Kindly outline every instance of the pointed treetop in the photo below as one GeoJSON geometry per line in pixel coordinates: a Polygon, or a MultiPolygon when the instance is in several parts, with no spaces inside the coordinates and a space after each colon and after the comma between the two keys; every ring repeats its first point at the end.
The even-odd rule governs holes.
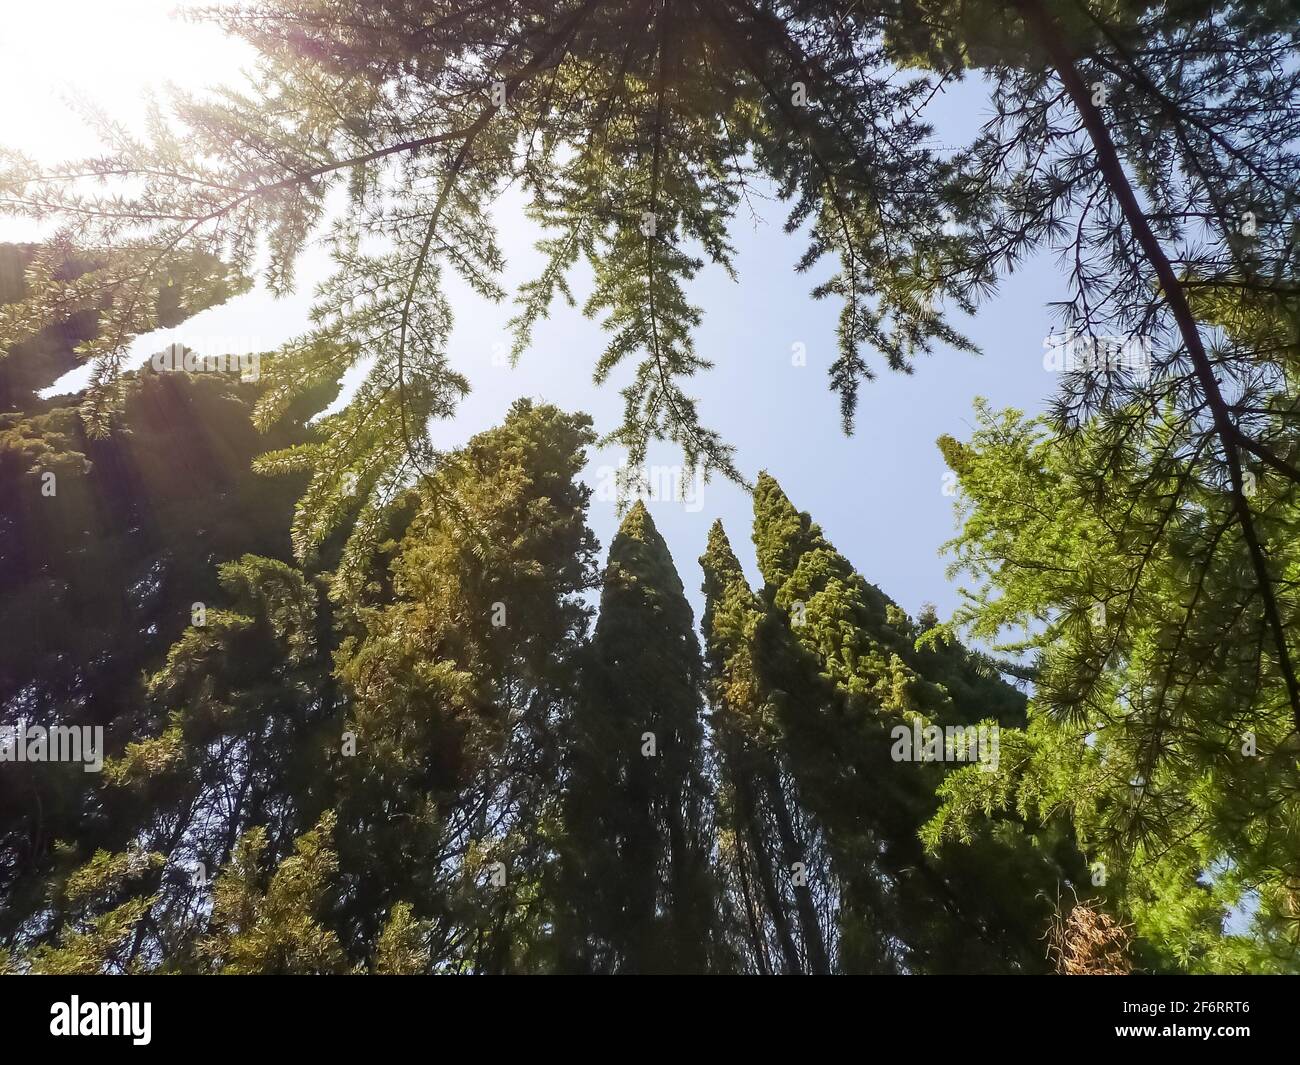
{"type": "Polygon", "coordinates": [[[709,531],[706,550],[699,560],[705,572],[706,595],[711,581],[718,579],[723,583],[729,583],[736,578],[743,578],[743,571],[731,545],[720,518],[714,522],[709,531]]]}
{"type": "Polygon", "coordinates": [[[654,523],[644,502],[639,499],[625,515],[611,544],[609,554],[609,567],[630,568],[642,572],[648,567],[658,567],[666,564],[675,584],[680,588],[681,582],[675,571],[667,545],[654,523]]]}
{"type": "Polygon", "coordinates": [[[654,524],[644,501],[638,500],[626,514],[610,546],[602,596],[601,615],[605,613],[610,597],[620,595],[625,591],[635,589],[637,596],[654,605],[655,609],[667,611],[671,618],[667,623],[675,630],[682,626],[693,630],[694,618],[685,596],[684,587],[666,543],[654,524]]]}
{"type": "Polygon", "coordinates": [[[620,525],[617,536],[626,536],[645,541],[659,535],[643,499],[637,499],[625,515],[620,525]]]}
{"type": "Polygon", "coordinates": [[[717,652],[716,641],[723,637],[723,629],[736,628],[737,633],[743,632],[745,615],[759,610],[758,600],[750,588],[720,520],[710,528],[706,550],[699,560],[704,576],[702,588],[705,598],[703,630],[707,647],[711,656],[717,652]]]}
{"type": "Polygon", "coordinates": [[[760,570],[765,581],[776,588],[782,586],[792,573],[803,555],[820,548],[834,550],[808,515],[797,510],[774,478],[764,470],[759,476],[754,495],[755,522],[753,535],[760,570]]]}

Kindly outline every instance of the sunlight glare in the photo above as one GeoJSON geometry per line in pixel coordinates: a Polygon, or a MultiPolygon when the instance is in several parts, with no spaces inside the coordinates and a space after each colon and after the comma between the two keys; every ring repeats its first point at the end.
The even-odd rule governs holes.
{"type": "Polygon", "coordinates": [[[183,9],[205,6],[192,0],[10,0],[0,23],[0,146],[15,148],[45,163],[95,152],[98,144],[74,110],[74,101],[87,100],[136,128],[144,110],[143,96],[148,89],[159,91],[168,83],[192,90],[231,78],[249,57],[244,45],[228,38],[214,26],[184,20],[183,9]]]}

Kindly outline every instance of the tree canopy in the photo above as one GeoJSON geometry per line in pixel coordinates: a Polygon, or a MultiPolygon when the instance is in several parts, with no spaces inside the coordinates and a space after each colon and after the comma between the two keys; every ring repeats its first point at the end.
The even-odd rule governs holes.
{"type": "Polygon", "coordinates": [[[0,946],[22,971],[1030,971],[1048,965],[1039,940],[1051,925],[1058,965],[1088,968],[1070,936],[1101,929],[1100,970],[1295,971],[1300,938],[1295,786],[1300,725],[1295,539],[1300,440],[1296,439],[1298,14],[1294,0],[969,0],[670,0],[522,2],[247,0],[203,13],[257,52],[250,82],[153,104],[143,131],[95,115],[102,153],[61,163],[0,154],[0,212],[44,224],[49,239],[0,254],[0,575],[13,594],[0,651],[4,719],[107,726],[109,755],[101,780],[25,767],[0,777],[0,946]],[[767,474],[749,484],[742,457],[702,419],[688,381],[726,353],[697,350],[692,280],[707,266],[734,271],[731,224],[758,188],[775,191],[806,248],[798,270],[833,264],[811,293],[841,305],[831,384],[847,432],[876,367],[907,373],[924,353],[974,350],[961,328],[1010,272],[1056,256],[1066,277],[1045,359],[1060,385],[1040,418],[979,404],[972,438],[938,442],[959,490],[953,569],[969,582],[954,618],[913,618],[863,577],[767,474]],[[448,362],[449,274],[512,309],[516,359],[584,261],[594,279],[583,309],[609,332],[595,380],[626,374],[622,422],[607,435],[638,468],[656,439],[676,443],[687,467],[730,477],[753,490],[757,589],[719,526],[704,557],[702,650],[674,563],[643,505],[629,510],[600,577],[579,473],[596,435],[588,417],[521,400],[500,425],[444,453],[432,447],[429,420],[453,417],[469,383],[448,362]],[[265,357],[260,381],[131,370],[135,339],[260,284],[285,294],[313,240],[334,264],[299,335],[265,357]],[[525,193],[546,265],[510,293],[491,205],[512,186],[525,193]],[[934,146],[931,107],[949,84],[965,80],[985,92],[991,119],[955,146],[934,146]],[[957,766],[932,737],[998,736],[998,758],[957,766]],[[42,400],[37,394],[79,361],[92,366],[83,394],[42,400]],[[366,370],[342,405],[322,414],[352,367],[366,370]],[[181,421],[199,430],[183,454],[171,446],[181,421]]]}

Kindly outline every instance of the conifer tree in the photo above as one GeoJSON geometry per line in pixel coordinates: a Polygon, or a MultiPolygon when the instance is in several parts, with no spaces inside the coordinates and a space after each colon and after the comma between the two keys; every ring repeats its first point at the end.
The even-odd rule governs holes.
{"type": "MultiPolygon", "coordinates": [[[[333,396],[332,384],[303,397],[271,432],[259,435],[250,419],[257,386],[233,373],[158,372],[147,366],[119,380],[122,408],[106,436],[93,436],[78,415],[78,396],[36,397],[77,361],[73,346],[96,333],[97,313],[90,310],[69,316],[0,359],[0,399],[12,404],[0,417],[0,582],[6,605],[0,612],[0,720],[5,724],[103,726],[109,757],[120,755],[130,742],[166,730],[150,708],[145,679],[163,666],[169,646],[181,636],[198,606],[217,605],[222,595],[218,564],[251,552],[265,559],[292,559],[287,523],[300,482],[274,483],[249,470],[260,449],[297,445],[312,435],[305,419],[333,396]]],[[[51,880],[67,874],[68,861],[88,862],[97,851],[118,853],[137,827],[98,804],[93,777],[76,767],[8,765],[0,777],[0,939],[7,938],[49,899],[51,880]],[[74,856],[56,849],[59,840],[84,843],[74,856]]],[[[23,295],[23,269],[37,252],[33,247],[0,245],[0,304],[23,295]]],[[[219,295],[189,292],[183,278],[161,295],[168,324],[219,295]]],[[[60,272],[74,276],[80,267],[69,260],[60,272]]]]}
{"type": "Polygon", "coordinates": [[[359,968],[394,972],[531,970],[543,967],[549,902],[542,892],[557,813],[558,718],[573,696],[573,660],[586,634],[589,610],[579,596],[594,583],[594,540],[584,521],[589,489],[575,481],[592,438],[589,418],[519,401],[502,424],[450,455],[430,484],[387,511],[380,544],[368,562],[313,575],[280,560],[249,555],[220,567],[222,589],[169,650],[165,664],[149,681],[146,704],[120,723],[114,755],[85,800],[92,828],[69,827],[27,900],[16,909],[15,965],[24,971],[320,972],[359,968]]]}
{"type": "Polygon", "coordinates": [[[520,185],[543,232],[545,267],[517,291],[516,356],[557,295],[571,301],[570,276],[579,259],[594,266],[594,287],[584,309],[611,333],[594,371],[599,382],[631,363],[622,423],[612,434],[637,466],[655,437],[679,443],[687,462],[739,478],[730,447],[705,425],[686,385],[711,363],[692,338],[701,316],[687,288],[705,262],[734,270],[726,228],[756,179],[767,179],[791,205],[789,226],[811,226],[801,270],[829,256],[839,268],[814,294],[842,301],[838,356],[831,375],[848,425],[872,347],[896,371],[938,343],[971,347],[945,320],[944,300],[972,306],[942,265],[952,257],[941,196],[954,169],[928,147],[922,108],[931,87],[924,77],[896,78],[874,9],[848,25],[839,5],[781,4],[775,14],[747,1],[712,4],[665,0],[629,5],[586,0],[465,7],[447,0],[375,0],[359,12],[342,0],[251,0],[204,14],[255,50],[260,61],[249,85],[215,96],[192,96],[153,110],[146,138],[104,123],[105,150],[95,159],[45,168],[15,152],[0,157],[0,210],[61,223],[68,244],[96,252],[94,269],[68,280],[41,254],[28,270],[32,291],[0,325],[0,345],[25,341],[61,313],[103,301],[106,327],[81,353],[97,367],[84,412],[96,429],[111,417],[113,385],[131,338],[157,326],[159,287],[184,264],[208,263],[195,284],[236,289],[258,276],[276,293],[294,288],[296,263],[318,229],[339,269],[321,287],[309,322],[272,370],[258,418],[269,425],[290,399],[369,357],[372,365],[351,403],[321,422],[324,444],[281,457],[284,467],[313,473],[294,538],[302,559],[350,513],[339,487],[346,472],[356,477],[362,535],[406,485],[437,464],[424,427],[431,417],[449,418],[467,385],[445,357],[453,310],[443,290],[447,271],[492,300],[505,298],[502,255],[489,206],[504,187],[520,185]],[[87,193],[74,174],[101,178],[110,188],[87,193]],[[347,191],[347,211],[332,213],[330,191],[347,191]],[[264,271],[253,253],[264,241],[271,251],[264,271]]]}
{"type": "MultiPolygon", "coordinates": [[[[61,227],[53,242],[23,251],[20,272],[0,261],[0,575],[20,589],[0,642],[3,711],[105,721],[116,754],[102,789],[67,776],[0,783],[0,928],[20,966],[54,972],[196,966],[501,970],[533,964],[547,927],[575,966],[626,969],[728,963],[690,955],[684,922],[655,957],[621,905],[634,885],[607,862],[610,896],[575,923],[585,878],[566,850],[562,876],[580,876],[548,900],[561,807],[539,782],[562,762],[548,732],[569,697],[582,582],[575,498],[554,526],[533,508],[533,486],[454,460],[447,478],[425,432],[429,417],[449,417],[467,384],[447,361],[444,272],[503,297],[503,257],[489,215],[492,200],[517,181],[529,195],[547,265],[519,294],[516,355],[556,295],[571,299],[569,275],[580,258],[594,268],[587,309],[612,337],[595,373],[603,380],[635,361],[621,427],[634,464],[656,435],[706,466],[739,477],[727,445],[701,423],[687,378],[708,366],[687,287],[705,261],[731,269],[727,225],[756,177],[790,203],[811,244],[799,267],[833,256],[840,269],[814,292],[843,301],[833,370],[846,427],[872,352],[896,371],[936,344],[970,346],[945,320],[945,304],[968,310],[1029,253],[1066,251],[1074,264],[1064,316],[1086,362],[1063,375],[1044,459],[1038,428],[1009,417],[967,450],[945,448],[977,502],[964,538],[986,580],[962,616],[989,637],[1006,621],[1048,624],[1024,733],[1007,731],[1007,773],[900,764],[887,757],[889,723],[1024,723],[1023,698],[996,680],[1010,665],[965,651],[950,627],[916,624],[841,558],[768,479],[759,482],[756,540],[766,586],[757,611],[715,557],[709,625],[728,855],[755,965],[787,968],[808,955],[777,877],[763,873],[791,852],[754,812],[797,806],[806,844],[829,855],[815,896],[837,913],[826,951],[838,969],[1026,968],[1034,905],[1022,903],[1056,861],[1076,881],[1077,863],[1054,835],[1069,804],[1075,831],[1132,867],[1116,890],[1165,963],[1293,968],[1297,901],[1290,837],[1300,670],[1295,661],[1297,36],[1290,0],[1217,3],[933,0],[564,0],[553,5],[259,0],[210,15],[261,53],[247,91],[175,100],[140,139],[104,118],[105,150],[48,168],[8,152],[0,159],[0,210],[61,227]],[[276,504],[227,507],[228,486],[247,504],[250,478],[199,478],[180,508],[151,508],[129,473],[137,461],[170,494],[189,469],[163,478],[178,416],[205,426],[218,472],[263,448],[251,446],[237,390],[121,375],[132,338],[243,289],[255,275],[258,248],[270,245],[262,277],[274,292],[294,287],[294,267],[308,241],[322,235],[337,266],[302,333],[270,361],[256,420],[289,424],[258,467],[306,481],[288,553],[261,521],[276,504]],[[287,915],[321,950],[226,949],[220,920],[199,938],[205,910],[177,860],[199,853],[227,869],[221,913],[287,915]],[[964,150],[933,152],[924,111],[946,82],[977,70],[991,88],[992,120],[964,150]],[[365,358],[371,367],[354,399],[311,431],[293,423],[296,409],[365,358]],[[84,357],[93,365],[80,411],[34,398],[44,382],[84,357]],[[485,633],[503,579],[535,608],[519,631],[485,633]],[[1224,906],[1260,897],[1257,942],[1221,934],[1224,906]],[[55,473],[74,507],[52,513],[27,506],[36,479],[55,473]],[[182,596],[220,602],[210,630],[179,634],[182,596]],[[71,517],[111,510],[111,532],[87,550],[71,517]],[[753,783],[765,778],[762,731],[772,721],[780,790],[753,783]],[[502,894],[483,890],[483,869],[527,870],[502,894]],[[289,890],[311,855],[310,893],[290,899],[289,890]],[[342,762],[336,735],[370,737],[342,762]],[[331,190],[347,188],[347,210],[328,218],[331,190]],[[367,882],[367,831],[382,882],[367,882]]],[[[618,682],[608,647],[623,655],[614,621],[593,655],[570,771],[626,796],[632,767],[594,744],[602,707],[638,717],[642,695],[618,682]]],[[[599,862],[595,825],[641,834],[708,838],[707,806],[676,821],[657,807],[653,834],[639,801],[664,782],[638,769],[638,804],[583,809],[566,826],[599,862]]],[[[676,777],[708,781],[702,754],[676,777]]]]}
{"type": "Polygon", "coordinates": [[[754,540],[765,587],[758,662],[768,676],[792,771],[806,806],[825,834],[832,865],[820,874],[835,877],[840,910],[840,966],[850,971],[1032,971],[1043,966],[1041,943],[1058,885],[1085,872],[1077,857],[1050,832],[1040,841],[1013,820],[1002,823],[965,845],[927,853],[920,832],[937,807],[943,769],[920,750],[896,761],[892,729],[901,724],[997,727],[1023,721],[1024,696],[996,679],[985,677],[959,646],[935,651],[929,660],[915,648],[920,632],[900,608],[856,573],[805,514],[798,512],[771,477],[763,474],[756,488],[754,540]]]}
{"type": "Polygon", "coordinates": [[[438,971],[498,972],[536,969],[546,964],[543,929],[550,916],[543,891],[558,813],[559,721],[573,699],[575,659],[586,638],[590,611],[580,596],[595,584],[595,540],[585,521],[590,489],[575,480],[593,440],[589,418],[520,400],[502,423],[450,454],[419,499],[413,516],[358,590],[339,582],[340,610],[350,634],[336,655],[336,668],[351,697],[344,729],[355,738],[355,754],[339,759],[339,842],[341,869],[349,884],[347,940],[356,954],[368,957],[378,938],[388,958],[395,935],[410,939],[417,924],[427,929],[423,948],[438,971]]]}
{"type": "Polygon", "coordinates": [[[600,613],[570,728],[562,845],[560,949],[562,967],[613,973],[706,972],[725,964],[711,864],[712,844],[705,765],[701,658],[690,609],[671,557],[643,502],[638,501],[627,513],[611,545],[602,588],[600,613]]]}
{"type": "MultiPolygon", "coordinates": [[[[650,0],[643,4],[460,5],[443,0],[375,0],[359,15],[343,0],[248,0],[207,15],[258,51],[260,64],[246,91],[175,99],[170,113],[154,109],[144,138],[102,118],[103,151],[86,160],[43,166],[8,150],[0,167],[0,210],[60,226],[59,239],[28,262],[23,298],[0,319],[0,348],[24,344],[79,314],[95,311],[105,327],[81,347],[96,369],[84,413],[93,432],[107,431],[129,342],[163,320],[168,285],[184,274],[193,293],[235,292],[252,280],[263,238],[272,251],[261,277],[275,293],[293,287],[295,262],[319,229],[340,269],[322,288],[307,332],[288,344],[258,415],[269,425],[292,399],[369,356],[374,363],[354,402],[322,423],[325,441],[278,457],[279,467],[312,473],[294,538],[302,559],[352,514],[341,486],[356,476],[366,539],[385,508],[434,461],[424,422],[451,413],[466,384],[444,358],[452,311],[441,290],[447,268],[485,295],[501,299],[503,260],[488,213],[493,196],[515,181],[528,192],[548,263],[518,294],[518,352],[581,258],[593,263],[596,285],[587,306],[612,332],[596,377],[637,359],[617,437],[638,458],[655,436],[678,440],[689,459],[737,476],[727,445],[704,426],[683,383],[709,364],[690,339],[699,316],[687,286],[704,261],[732,268],[726,228],[754,180],[767,179],[791,205],[790,228],[807,223],[811,242],[801,268],[833,255],[840,269],[813,292],[842,300],[838,356],[830,372],[848,425],[873,352],[898,371],[937,344],[970,347],[946,320],[950,306],[968,311],[1031,253],[1058,252],[1073,264],[1063,326],[1084,343],[1084,365],[1064,374],[1054,414],[1068,432],[1097,416],[1109,427],[1088,491],[1115,491],[1109,472],[1138,453],[1151,474],[1130,483],[1149,492],[1179,456],[1196,458],[1170,505],[1187,504],[1193,482],[1227,484],[1235,524],[1222,535],[1248,552],[1252,611],[1268,639],[1260,668],[1278,672],[1300,728],[1300,678],[1288,633],[1294,612],[1272,523],[1251,497],[1261,474],[1300,486],[1288,376],[1295,366],[1290,348],[1249,332],[1223,338],[1202,310],[1204,298],[1243,293],[1276,316],[1295,317],[1295,147],[1300,138],[1300,78],[1291,62],[1299,38],[1291,0],[1183,3],[1016,0],[952,6],[939,0],[650,0]],[[932,151],[925,111],[945,85],[976,71],[989,87],[993,118],[956,152],[932,151]],[[1169,404],[1181,415],[1180,432],[1162,439],[1143,414],[1169,404]],[[347,188],[344,216],[329,219],[330,190],[347,188]]],[[[1205,529],[1196,547],[1206,557],[1224,540],[1205,529]]]]}
{"type": "Polygon", "coordinates": [[[328,625],[322,634],[318,591],[300,571],[283,562],[250,555],[220,568],[228,610],[214,602],[170,649],[165,665],[150,679],[147,703],[139,713],[117,724],[119,753],[105,762],[102,778],[84,799],[87,825],[55,844],[55,865],[44,881],[53,906],[33,906],[18,944],[34,972],[75,964],[81,972],[151,970],[183,972],[219,970],[237,953],[232,971],[299,971],[316,963],[293,963],[293,921],[313,929],[337,893],[337,884],[315,883],[299,917],[289,915],[290,895],[273,904],[272,896],[296,892],[304,863],[291,858],[304,847],[334,863],[329,824],[321,820],[328,779],[323,737],[337,735],[342,700],[330,676],[328,625]],[[266,967],[257,970],[253,941],[269,936],[280,944],[260,953],[266,967]],[[255,917],[269,877],[274,917],[255,917]],[[211,901],[216,925],[204,921],[211,901]],[[246,947],[231,945],[243,935],[246,947]],[[282,877],[275,870],[290,861],[282,877]]]}
{"type": "Polygon", "coordinates": [[[752,966],[759,972],[829,972],[828,931],[822,920],[826,899],[816,897],[817,883],[806,871],[823,860],[811,856],[815,830],[801,810],[780,744],[780,726],[764,675],[755,661],[758,628],[763,607],[749,587],[719,521],[710,530],[707,551],[700,561],[704,572],[705,613],[703,619],[712,729],[717,747],[723,853],[730,858],[730,891],[735,897],[752,966]]]}
{"type": "MultiPolygon", "coordinates": [[[[1169,508],[1179,480],[1189,474],[1175,445],[1161,491],[1139,492],[1131,479],[1148,477],[1144,462],[1113,468],[1114,494],[1100,496],[1080,489],[1092,480],[1097,449],[1110,447],[1104,426],[1062,438],[1048,421],[979,404],[975,431],[969,442],[941,439],[943,454],[960,479],[961,531],[949,546],[971,585],[952,626],[1002,645],[1022,659],[1035,683],[1027,729],[1004,732],[1004,759],[998,774],[954,773],[943,790],[944,805],[926,831],[932,841],[959,839],[1012,809],[1041,822],[1067,816],[1094,869],[1097,893],[1121,925],[1131,928],[1141,967],[1196,972],[1294,972],[1300,969],[1296,887],[1300,856],[1289,828],[1297,816],[1294,777],[1297,743],[1284,681],[1267,653],[1264,620],[1254,609],[1246,545],[1229,537],[1234,524],[1231,501],[1218,486],[1197,484],[1194,506],[1169,508]]],[[[1261,478],[1251,505],[1274,528],[1279,560],[1293,570],[1295,498],[1285,479],[1261,478]]],[[[1284,338],[1288,327],[1243,310],[1241,322],[1284,338]]],[[[1161,419],[1160,433],[1177,435],[1173,420],[1161,419]]]]}

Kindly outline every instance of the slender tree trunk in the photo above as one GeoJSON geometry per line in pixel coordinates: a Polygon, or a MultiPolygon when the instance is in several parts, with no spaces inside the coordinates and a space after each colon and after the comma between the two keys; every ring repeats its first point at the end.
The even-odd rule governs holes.
{"type": "MultiPolygon", "coordinates": [[[[793,887],[801,931],[809,966],[813,974],[828,975],[830,971],[827,951],[809,886],[805,884],[793,887]]],[[[805,861],[805,853],[796,836],[790,811],[777,770],[769,769],[766,782],[777,824],[786,866],[791,869],[795,863],[805,861]]]]}
{"type": "Polygon", "coordinates": [[[756,914],[749,883],[749,879],[745,861],[745,847],[738,841],[736,847],[736,861],[740,887],[754,953],[761,975],[771,975],[771,969],[765,940],[756,914]]]}
{"type": "Polygon", "coordinates": [[[776,885],[771,860],[757,815],[755,798],[751,782],[747,779],[737,784],[737,799],[742,811],[742,820],[747,834],[753,842],[752,847],[765,903],[771,915],[784,958],[787,972],[791,974],[800,974],[803,968],[784,902],[776,885]]]}

